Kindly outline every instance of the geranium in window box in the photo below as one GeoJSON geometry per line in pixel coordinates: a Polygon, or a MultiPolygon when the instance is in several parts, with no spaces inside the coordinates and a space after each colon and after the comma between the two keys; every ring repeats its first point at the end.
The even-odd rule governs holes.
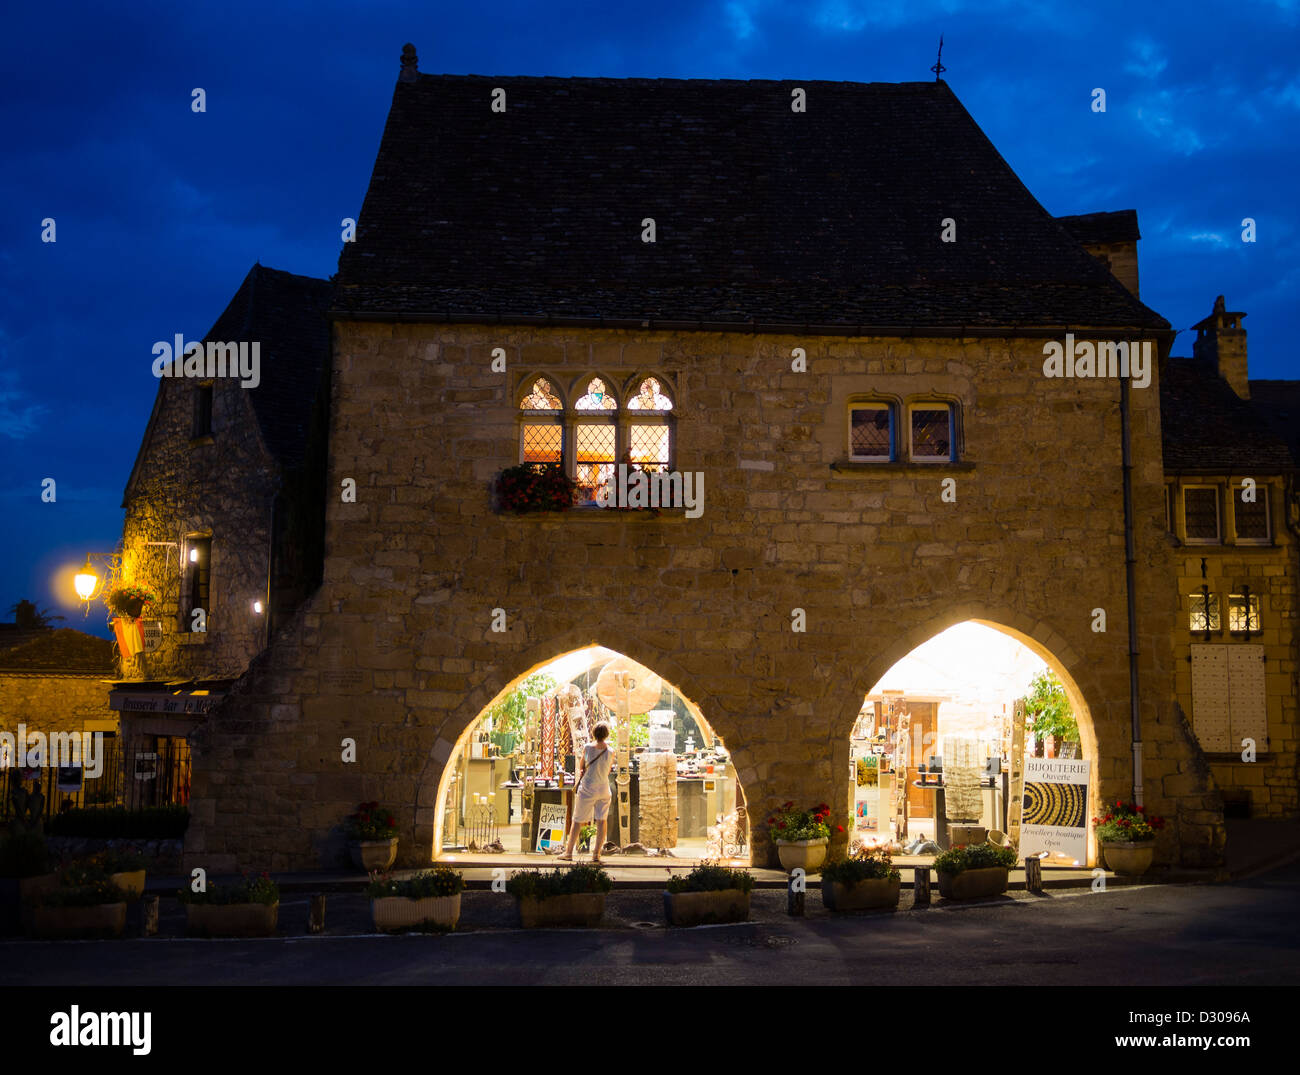
{"type": "Polygon", "coordinates": [[[502,471],[496,479],[495,488],[498,510],[505,512],[522,513],[544,511],[564,511],[573,506],[577,492],[577,483],[565,473],[560,466],[551,464],[523,463],[502,471]]]}

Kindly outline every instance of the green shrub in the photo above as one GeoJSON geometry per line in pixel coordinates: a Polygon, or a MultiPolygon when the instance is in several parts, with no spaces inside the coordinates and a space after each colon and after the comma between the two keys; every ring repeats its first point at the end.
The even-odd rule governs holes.
{"type": "Polygon", "coordinates": [[[893,866],[890,853],[883,849],[874,849],[869,851],[864,851],[852,857],[825,864],[820,872],[823,880],[835,882],[851,887],[861,881],[872,880],[901,880],[900,870],[893,866]]]}
{"type": "Polygon", "coordinates": [[[0,877],[19,878],[38,876],[49,872],[49,857],[44,837],[38,832],[26,830],[18,833],[11,833],[0,840],[0,877]]]}
{"type": "Polygon", "coordinates": [[[612,881],[603,869],[587,864],[578,864],[566,870],[516,872],[507,880],[506,890],[518,899],[531,898],[542,900],[552,896],[602,892],[607,893],[612,887],[612,881]]]}
{"type": "Polygon", "coordinates": [[[50,836],[151,839],[175,839],[183,837],[189,821],[189,812],[186,807],[176,805],[130,810],[120,807],[96,809],[72,809],[56,816],[47,823],[50,836]]]}
{"type": "Polygon", "coordinates": [[[937,873],[956,875],[966,870],[1000,867],[1010,868],[1017,864],[1017,853],[1011,849],[989,844],[978,845],[960,845],[943,853],[936,858],[933,867],[937,873]]]}
{"type": "Polygon", "coordinates": [[[736,890],[747,893],[751,891],[754,881],[752,876],[748,871],[741,869],[733,869],[710,863],[702,863],[685,875],[669,877],[665,888],[669,893],[702,892],[736,890]]]}
{"type": "Polygon", "coordinates": [[[398,897],[412,899],[435,897],[450,897],[462,892],[465,886],[462,874],[448,867],[439,866],[404,880],[391,879],[388,875],[372,875],[372,879],[365,891],[370,898],[398,897]]]}
{"type": "Polygon", "coordinates": [[[68,907],[83,907],[123,902],[127,900],[127,895],[105,877],[82,884],[60,886],[40,893],[39,900],[42,906],[51,908],[68,907]]]}
{"type": "Polygon", "coordinates": [[[231,885],[220,885],[214,882],[208,882],[204,891],[196,892],[187,887],[178,891],[177,898],[183,904],[231,905],[257,903],[271,906],[279,901],[279,886],[264,872],[256,878],[245,874],[239,883],[231,885]]]}

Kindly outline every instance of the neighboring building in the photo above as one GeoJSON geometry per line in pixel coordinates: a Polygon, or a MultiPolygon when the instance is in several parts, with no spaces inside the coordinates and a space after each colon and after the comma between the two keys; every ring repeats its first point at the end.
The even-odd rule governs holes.
{"type": "Polygon", "coordinates": [[[1086,250],[1109,269],[1112,273],[1135,297],[1139,296],[1139,281],[1137,247],[1140,235],[1136,210],[1130,209],[1060,217],[1056,218],[1086,250]]]}
{"type": "Polygon", "coordinates": [[[265,647],[270,634],[319,583],[322,559],[323,479],[329,367],[328,282],[255,265],[203,342],[258,344],[260,384],[245,389],[238,378],[163,377],[126,491],[120,577],[126,582],[149,586],[160,599],[147,613],[157,647],[123,661],[122,678],[112,695],[112,706],[126,715],[125,735],[154,737],[168,753],[180,753],[197,720],[265,647]]]}
{"type": "Polygon", "coordinates": [[[1300,502],[1295,485],[1300,452],[1300,381],[1253,381],[1248,378],[1244,313],[1228,311],[1220,295],[1210,315],[1197,324],[1193,358],[1171,358],[1161,377],[1161,416],[1164,444],[1166,526],[1178,545],[1179,612],[1174,634],[1177,694],[1231,812],[1252,816],[1294,817],[1300,808],[1298,766],[1297,662],[1300,658],[1300,606],[1296,582],[1300,559],[1300,502]]]}
{"type": "MultiPolygon", "coordinates": [[[[784,800],[847,802],[850,733],[866,693],[901,656],[948,625],[975,618],[1021,638],[1063,677],[1080,720],[1083,756],[1095,761],[1091,806],[1130,794],[1132,779],[1121,406],[1130,406],[1139,694],[1145,803],[1172,821],[1159,846],[1162,860],[1206,865],[1222,859],[1222,804],[1174,693],[1175,569],[1163,523],[1159,377],[1124,394],[1115,378],[1046,379],[1043,346],[1065,337],[1146,344],[1163,360],[1174,336],[1166,321],[1140,303],[1123,262],[1129,231],[1079,237],[1035,202],[946,85],[420,76],[406,55],[355,238],[343,251],[336,285],[323,584],[195,735],[194,807],[185,849],[189,866],[303,868],[336,860],[339,822],[361,800],[380,799],[401,813],[404,865],[438,854],[444,784],[470,725],[499,693],[544,661],[597,641],[668,678],[726,740],[753,818],[784,800]],[[625,456],[648,467],[704,474],[704,514],[576,511],[516,516],[492,511],[493,478],[522,459],[563,468],[588,489],[625,456]],[[1079,246],[1097,246],[1130,289],[1079,246]]],[[[150,535],[217,533],[220,516],[171,519],[150,535]]],[[[266,486],[259,486],[240,532],[257,533],[266,486]]],[[[234,653],[256,648],[247,630],[234,653]]],[[[770,850],[754,831],[757,861],[770,850]]],[[[190,459],[180,432],[172,452],[190,459]]]]}

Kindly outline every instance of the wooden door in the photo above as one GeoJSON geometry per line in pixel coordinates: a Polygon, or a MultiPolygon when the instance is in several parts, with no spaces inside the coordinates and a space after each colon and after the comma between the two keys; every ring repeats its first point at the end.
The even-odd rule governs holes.
{"type": "Polygon", "coordinates": [[[919,767],[927,763],[930,756],[939,754],[937,739],[937,704],[932,702],[908,702],[911,718],[909,766],[907,776],[908,800],[908,811],[910,817],[933,818],[936,792],[915,787],[913,783],[921,779],[919,767]]]}

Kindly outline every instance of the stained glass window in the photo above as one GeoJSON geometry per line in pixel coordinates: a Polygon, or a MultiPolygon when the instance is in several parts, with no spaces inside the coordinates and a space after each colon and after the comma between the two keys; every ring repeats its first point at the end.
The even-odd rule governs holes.
{"type": "Polygon", "coordinates": [[[558,422],[526,422],[521,429],[521,462],[532,463],[559,464],[562,458],[562,425],[558,422]]]}
{"type": "Polygon", "coordinates": [[[562,410],[562,405],[550,382],[545,378],[539,377],[534,383],[530,392],[523,399],[520,404],[520,410],[562,410]]]}
{"type": "Polygon", "coordinates": [[[617,403],[604,381],[600,378],[594,378],[588,383],[586,393],[575,402],[575,409],[580,411],[603,410],[617,410],[617,403]]]}
{"type": "Polygon", "coordinates": [[[627,402],[628,410],[656,411],[670,411],[673,405],[671,399],[662,392],[660,383],[655,377],[647,377],[641,383],[636,394],[627,402]]]}

